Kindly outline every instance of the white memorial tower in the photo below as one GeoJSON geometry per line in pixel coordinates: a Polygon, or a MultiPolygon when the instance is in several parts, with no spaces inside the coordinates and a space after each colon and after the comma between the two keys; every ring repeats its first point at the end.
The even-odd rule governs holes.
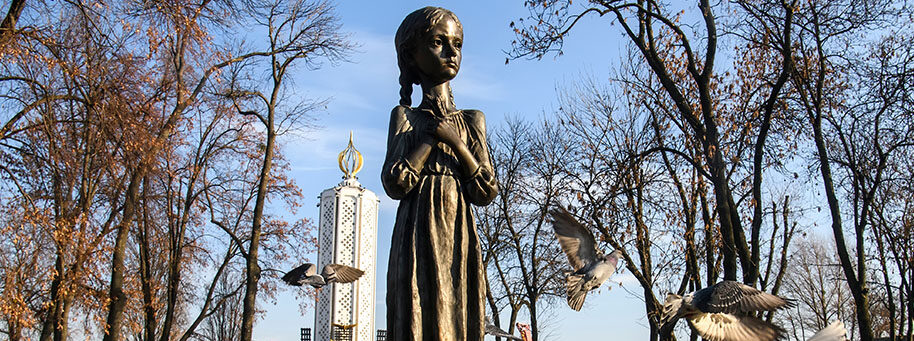
{"type": "Polygon", "coordinates": [[[344,174],[343,181],[335,187],[324,190],[320,196],[318,251],[318,270],[331,263],[355,267],[366,272],[354,283],[334,283],[323,288],[319,292],[315,307],[315,318],[314,329],[315,341],[326,341],[340,337],[346,339],[351,335],[351,341],[374,341],[377,224],[379,199],[376,194],[360,185],[355,175],[362,168],[362,155],[354,148],[351,133],[349,144],[339,155],[338,160],[339,166],[344,174]]]}

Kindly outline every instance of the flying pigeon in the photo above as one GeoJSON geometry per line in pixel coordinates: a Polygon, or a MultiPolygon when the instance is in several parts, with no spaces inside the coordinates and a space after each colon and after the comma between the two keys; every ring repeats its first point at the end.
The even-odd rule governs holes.
{"type": "Polygon", "coordinates": [[[501,329],[493,324],[489,316],[485,316],[485,334],[492,335],[496,337],[503,337],[508,339],[517,340],[522,340],[521,338],[513,335],[501,329]]]}
{"type": "Polygon", "coordinates": [[[684,296],[669,293],[663,307],[662,323],[674,322],[681,317],[685,317],[703,339],[710,341],[747,341],[751,340],[770,341],[782,337],[785,332],[782,328],[748,314],[757,311],[772,311],[780,308],[793,306],[793,301],[760,291],[754,288],[735,281],[726,280],[684,296]]]}
{"type": "Polygon", "coordinates": [[[597,249],[595,239],[592,233],[565,210],[559,207],[550,211],[555,232],[562,249],[566,254],[574,272],[569,271],[566,280],[567,301],[569,306],[576,311],[580,311],[588,292],[601,286],[616,270],[618,259],[622,256],[622,252],[618,250],[604,256],[601,250],[597,249]]]}
{"type": "Polygon", "coordinates": [[[846,341],[846,331],[843,321],[837,320],[815,334],[809,339],[806,341],[846,341]]]}
{"type": "Polygon", "coordinates": [[[362,270],[344,265],[334,264],[329,264],[323,267],[321,274],[316,274],[317,266],[310,263],[306,263],[285,274],[282,278],[287,284],[295,286],[310,285],[316,288],[320,288],[327,284],[335,282],[342,283],[349,283],[355,281],[365,273],[362,270]]]}
{"type": "Polygon", "coordinates": [[[521,322],[516,322],[515,324],[522,338],[522,341],[533,341],[532,330],[531,326],[529,324],[519,323],[521,322]]]}

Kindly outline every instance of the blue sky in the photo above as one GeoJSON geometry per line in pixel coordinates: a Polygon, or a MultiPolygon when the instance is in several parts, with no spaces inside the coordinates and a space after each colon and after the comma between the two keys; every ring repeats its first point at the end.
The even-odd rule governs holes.
{"type": "MultiPolygon", "coordinates": [[[[320,129],[303,134],[283,136],[284,154],[290,159],[294,177],[306,196],[305,205],[298,214],[317,219],[317,197],[322,190],[337,185],[342,175],[337,167],[336,156],[346,145],[349,130],[354,132],[356,147],[364,154],[365,164],[358,176],[363,186],[377,193],[381,200],[379,216],[376,327],[385,328],[384,288],[391,234],[397,202],[384,195],[379,178],[385,152],[389,112],[398,102],[398,74],[393,38],[399,23],[411,11],[429,5],[445,7],[456,13],[465,28],[462,69],[452,84],[458,108],[477,108],[486,114],[489,130],[495,129],[509,117],[521,117],[533,120],[548,114],[556,102],[556,89],[586,74],[605,80],[611,65],[617,64],[625,45],[618,28],[609,26],[609,21],[594,17],[584,21],[566,41],[564,55],[560,57],[548,56],[541,60],[514,60],[505,66],[505,53],[514,37],[507,23],[528,14],[521,0],[511,1],[342,1],[337,3],[337,13],[343,24],[343,31],[351,33],[351,40],[360,46],[347,63],[328,65],[313,72],[301,67],[294,76],[293,96],[331,99],[326,112],[319,114],[320,129]]],[[[614,284],[612,290],[603,289],[590,296],[582,312],[576,312],[564,305],[556,307],[547,322],[547,340],[605,339],[608,334],[620,340],[643,339],[648,335],[641,299],[614,284]]],[[[299,328],[313,326],[313,308],[301,314],[296,296],[289,292],[282,292],[275,301],[262,304],[265,315],[257,324],[254,338],[260,341],[299,340],[299,328]]],[[[611,280],[625,282],[625,290],[640,291],[630,275],[620,273],[611,280]]]]}

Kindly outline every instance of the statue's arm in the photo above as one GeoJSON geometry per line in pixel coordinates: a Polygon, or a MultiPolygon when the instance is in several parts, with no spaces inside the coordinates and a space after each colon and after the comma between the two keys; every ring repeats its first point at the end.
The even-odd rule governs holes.
{"type": "Polygon", "coordinates": [[[414,169],[421,169],[425,164],[431,152],[433,144],[435,143],[434,138],[429,134],[422,134],[418,144],[416,147],[409,155],[406,159],[413,168],[414,169]]]}
{"type": "Polygon", "coordinates": [[[493,167],[491,166],[488,144],[486,140],[486,126],[484,114],[480,111],[472,110],[467,110],[468,125],[471,131],[469,145],[467,148],[477,163],[475,170],[471,173],[467,173],[467,178],[465,187],[467,196],[470,202],[476,205],[482,206],[487,205],[494,200],[498,192],[498,186],[493,167]]]}
{"type": "Polygon", "coordinates": [[[476,157],[465,142],[459,136],[456,126],[452,120],[441,120],[435,130],[438,139],[450,146],[459,162],[461,174],[465,177],[469,177],[479,171],[479,164],[476,157]]]}
{"type": "Polygon", "coordinates": [[[406,113],[409,109],[404,106],[397,106],[392,110],[390,122],[386,156],[382,171],[381,180],[386,192],[391,198],[399,200],[405,197],[412,189],[419,180],[419,172],[423,167],[430,154],[434,140],[430,134],[422,134],[415,146],[410,146],[410,142],[407,136],[412,128],[406,117],[406,113]]]}

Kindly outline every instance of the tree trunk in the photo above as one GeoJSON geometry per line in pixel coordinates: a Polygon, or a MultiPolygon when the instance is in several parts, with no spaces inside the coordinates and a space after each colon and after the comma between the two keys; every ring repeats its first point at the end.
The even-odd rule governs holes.
{"type": "Polygon", "coordinates": [[[530,325],[531,325],[533,341],[539,340],[539,328],[537,316],[537,309],[536,305],[537,301],[534,299],[529,302],[530,316],[530,325]]]}
{"type": "Polygon", "coordinates": [[[726,174],[726,166],[719,148],[716,126],[708,127],[708,134],[705,138],[710,140],[710,144],[706,149],[709,167],[721,234],[723,239],[722,252],[724,257],[723,264],[725,280],[737,280],[737,257],[741,262],[744,277],[751,276],[751,268],[745,236],[735,206],[729,186],[728,178],[726,174]]]}
{"type": "Polygon", "coordinates": [[[908,278],[910,279],[907,284],[907,296],[906,294],[908,315],[907,324],[907,339],[910,341],[914,341],[914,317],[910,316],[914,314],[914,264],[908,268],[910,274],[908,278]]]}
{"type": "MultiPolygon", "coordinates": [[[[178,230],[171,235],[169,240],[170,246],[169,254],[166,293],[166,305],[160,341],[167,341],[171,340],[171,336],[174,325],[176,311],[177,307],[180,283],[181,279],[181,262],[183,258],[183,245],[186,222],[181,221],[176,229],[178,230]]],[[[190,203],[186,201],[184,216],[190,208],[190,203]]]]}
{"type": "Polygon", "coordinates": [[[664,330],[660,324],[659,312],[660,314],[663,310],[655,304],[654,295],[650,287],[641,286],[644,294],[645,307],[649,316],[653,315],[656,317],[649,317],[648,320],[650,332],[650,341],[666,340],[670,340],[671,338],[672,329],[668,330],[664,330]]]}
{"type": "MultiPolygon", "coordinates": [[[[500,318],[499,313],[496,302],[492,293],[488,278],[484,278],[485,282],[486,290],[486,300],[490,308],[489,311],[492,317],[492,323],[496,325],[496,326],[500,326],[500,318]]],[[[488,260],[484,260],[484,268],[486,268],[488,264],[488,260]]],[[[496,341],[500,341],[501,339],[500,337],[496,337],[496,341]]],[[[512,332],[511,328],[507,332],[512,332]]]]}
{"type": "Polygon", "coordinates": [[[764,104],[761,124],[757,140],[754,146],[753,165],[752,197],[754,202],[753,217],[751,228],[751,240],[752,244],[751,253],[752,273],[752,283],[746,282],[752,286],[759,279],[760,265],[760,248],[759,241],[762,222],[762,199],[761,194],[764,148],[771,125],[772,117],[780,93],[793,71],[793,65],[791,56],[793,13],[793,7],[782,1],[782,7],[785,12],[782,40],[779,46],[782,58],[781,69],[777,78],[764,104]]]}
{"type": "Polygon", "coordinates": [[[719,274],[717,270],[715,259],[715,254],[714,250],[716,246],[715,240],[717,239],[714,232],[713,223],[706,193],[706,192],[702,184],[699,193],[699,198],[701,205],[702,219],[704,224],[705,244],[705,267],[707,272],[706,276],[706,285],[710,286],[716,283],[719,274]]]}
{"type": "Polygon", "coordinates": [[[43,324],[41,333],[39,339],[41,341],[49,341],[53,340],[53,335],[58,323],[58,306],[62,306],[61,304],[60,295],[61,277],[63,273],[62,258],[59,249],[58,249],[55,261],[55,271],[52,278],[50,289],[50,304],[47,310],[47,315],[43,324]]]}
{"type": "Polygon", "coordinates": [[[109,296],[110,302],[108,306],[108,313],[105,328],[105,335],[102,341],[120,341],[126,303],[126,295],[123,290],[125,270],[125,258],[130,226],[133,222],[137,204],[140,184],[144,167],[140,166],[134,170],[126,192],[122,219],[116,229],[117,233],[113,252],[109,296]]]}
{"type": "Polygon", "coordinates": [[[16,321],[13,321],[13,319],[9,319],[7,322],[8,331],[7,331],[10,341],[20,341],[22,337],[22,328],[20,323],[16,321]]]}
{"type": "Polygon", "coordinates": [[[51,304],[48,308],[48,315],[43,324],[40,336],[40,341],[66,341],[68,334],[68,318],[72,300],[72,294],[62,288],[65,284],[64,278],[66,273],[63,256],[58,249],[55,264],[55,274],[52,280],[51,287],[51,304]]]}
{"type": "MultiPolygon", "coordinates": [[[[143,297],[144,323],[144,335],[142,340],[147,341],[154,341],[157,324],[156,310],[154,306],[155,294],[156,290],[154,289],[151,258],[151,248],[149,234],[149,226],[148,211],[143,209],[143,224],[141,229],[138,229],[139,245],[139,258],[141,289],[143,297]]],[[[148,207],[147,196],[145,189],[149,188],[144,183],[143,204],[144,207],[148,207]]],[[[143,182],[148,184],[148,179],[143,182]]]]}
{"type": "Polygon", "coordinates": [[[258,262],[259,247],[261,236],[261,227],[266,194],[269,183],[269,174],[271,169],[275,137],[273,126],[273,114],[271,109],[267,121],[267,138],[263,165],[260,173],[257,193],[253,215],[251,237],[246,262],[246,283],[242,314],[241,341],[251,341],[256,308],[256,297],[261,271],[258,262]]]}
{"type": "MultiPolygon", "coordinates": [[[[512,309],[509,320],[510,319],[509,323],[511,323],[513,329],[513,326],[516,322],[519,311],[519,307],[516,307],[518,308],[512,306],[512,309]]],[[[532,325],[531,328],[532,330],[532,325]]]]}
{"type": "MultiPolygon", "coordinates": [[[[810,114],[811,123],[814,133],[814,137],[823,183],[832,220],[832,231],[835,238],[839,259],[855,303],[855,310],[861,341],[872,341],[874,336],[869,312],[868,291],[867,284],[855,275],[854,266],[850,258],[844,237],[839,203],[835,192],[830,163],[821,127],[821,114],[810,114]]],[[[865,269],[859,269],[862,279],[865,269]]],[[[857,239],[864,237],[858,234],[857,239]]],[[[862,254],[862,249],[857,253],[862,254]]]]}

